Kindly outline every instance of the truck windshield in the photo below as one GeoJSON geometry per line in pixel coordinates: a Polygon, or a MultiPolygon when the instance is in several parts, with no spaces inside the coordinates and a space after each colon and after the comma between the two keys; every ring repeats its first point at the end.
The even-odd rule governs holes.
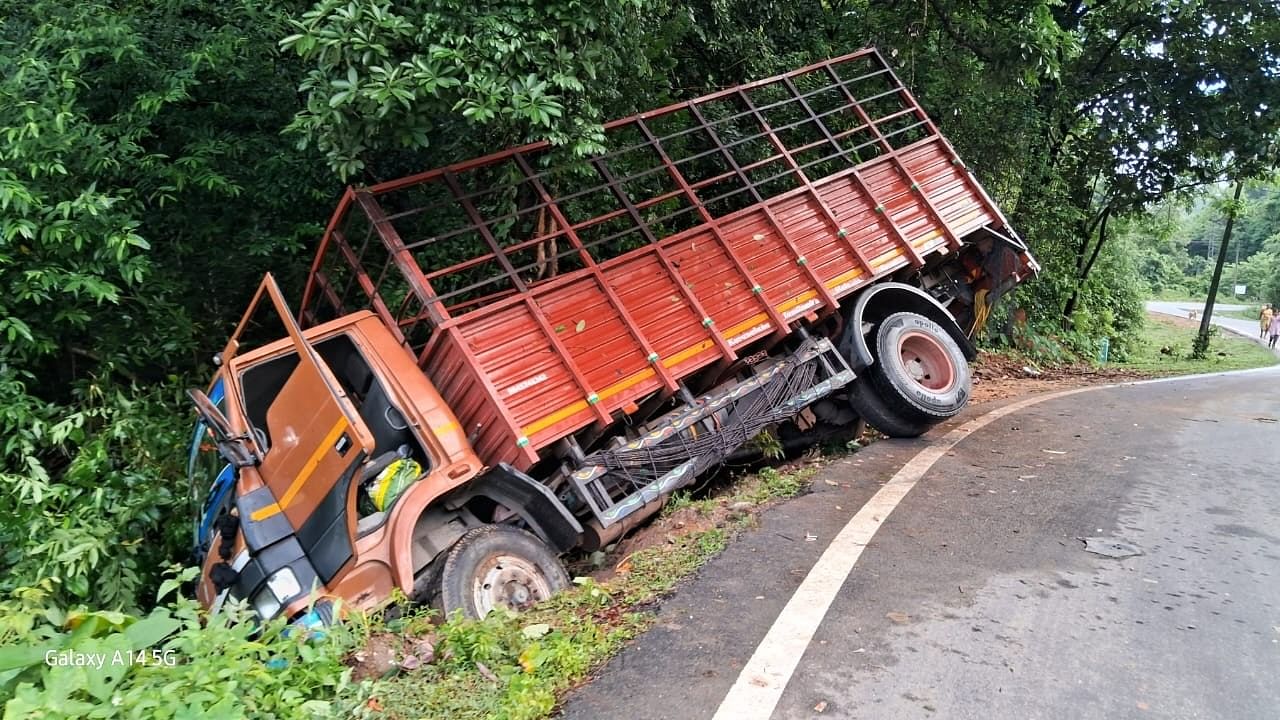
{"type": "MultiPolygon", "coordinates": [[[[190,445],[187,471],[192,508],[198,510],[193,522],[196,548],[198,553],[206,545],[211,525],[230,488],[233,484],[234,474],[233,468],[219,453],[214,436],[203,420],[197,420],[190,445]]],[[[225,396],[223,380],[219,379],[208,393],[208,397],[221,411],[225,412],[225,396]]]]}

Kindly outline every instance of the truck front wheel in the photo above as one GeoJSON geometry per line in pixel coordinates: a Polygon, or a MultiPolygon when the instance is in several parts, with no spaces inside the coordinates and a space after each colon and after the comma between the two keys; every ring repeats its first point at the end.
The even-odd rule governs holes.
{"type": "Polygon", "coordinates": [[[516,527],[490,524],[474,528],[466,533],[437,561],[430,581],[416,594],[415,600],[427,602],[448,617],[458,610],[468,617],[482,618],[498,606],[522,612],[568,586],[568,577],[556,554],[535,536],[516,527]]]}
{"type": "Polygon", "coordinates": [[[916,313],[900,312],[886,317],[877,327],[875,342],[877,362],[867,369],[872,382],[891,411],[905,420],[933,425],[957,414],[967,403],[971,389],[970,371],[962,350],[951,336],[934,321],[916,313]]]}

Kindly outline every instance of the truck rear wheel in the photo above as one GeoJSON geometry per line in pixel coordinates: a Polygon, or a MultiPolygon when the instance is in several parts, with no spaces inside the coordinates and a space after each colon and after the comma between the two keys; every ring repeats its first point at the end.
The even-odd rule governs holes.
{"type": "Polygon", "coordinates": [[[898,438],[912,438],[920,436],[929,430],[932,424],[908,419],[890,409],[866,375],[859,375],[850,386],[848,396],[850,406],[866,423],[887,436],[898,438]]]}
{"type": "Polygon", "coordinates": [[[438,566],[415,599],[427,602],[448,617],[458,610],[468,617],[482,618],[495,608],[502,607],[517,611],[526,610],[568,586],[568,577],[556,554],[545,544],[530,533],[512,526],[491,524],[474,528],[466,533],[436,562],[438,566]]]}
{"type": "Polygon", "coordinates": [[[889,316],[878,325],[875,338],[876,362],[866,371],[891,413],[910,421],[932,425],[957,414],[967,403],[971,389],[971,378],[968,364],[962,350],[952,337],[934,321],[916,313],[900,312],[889,316]]]}

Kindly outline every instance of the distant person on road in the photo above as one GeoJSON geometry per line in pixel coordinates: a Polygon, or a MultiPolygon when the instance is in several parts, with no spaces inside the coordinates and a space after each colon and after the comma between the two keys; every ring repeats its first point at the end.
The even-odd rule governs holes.
{"type": "Polygon", "coordinates": [[[1266,336],[1276,314],[1269,302],[1263,305],[1259,316],[1261,329],[1260,334],[1260,338],[1266,336]]]}
{"type": "Polygon", "coordinates": [[[1269,340],[1268,347],[1275,348],[1277,344],[1277,339],[1280,338],[1280,314],[1274,314],[1270,322],[1269,329],[1269,340]]]}

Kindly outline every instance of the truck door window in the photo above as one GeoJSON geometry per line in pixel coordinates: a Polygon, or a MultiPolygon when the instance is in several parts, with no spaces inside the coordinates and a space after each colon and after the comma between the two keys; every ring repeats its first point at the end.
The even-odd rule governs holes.
{"type": "Polygon", "coordinates": [[[316,350],[330,368],[350,398],[375,439],[375,446],[372,454],[375,458],[406,443],[425,469],[427,464],[423,447],[410,428],[404,414],[394,403],[391,396],[349,336],[344,334],[316,343],[316,350]]]}
{"type": "MultiPolygon", "coordinates": [[[[429,460],[421,443],[410,428],[403,412],[399,409],[362,354],[348,335],[341,334],[315,343],[314,348],[338,381],[374,437],[375,443],[371,456],[375,458],[408,444],[412,455],[424,469],[429,468],[429,460]]],[[[291,353],[251,367],[243,372],[241,378],[246,415],[254,432],[268,450],[271,440],[266,421],[268,410],[298,363],[298,355],[291,353]]]]}
{"type": "Polygon", "coordinates": [[[271,443],[267,420],[267,413],[272,404],[297,366],[299,359],[296,353],[289,354],[252,366],[242,373],[241,382],[247,420],[264,453],[269,451],[271,443]]]}

